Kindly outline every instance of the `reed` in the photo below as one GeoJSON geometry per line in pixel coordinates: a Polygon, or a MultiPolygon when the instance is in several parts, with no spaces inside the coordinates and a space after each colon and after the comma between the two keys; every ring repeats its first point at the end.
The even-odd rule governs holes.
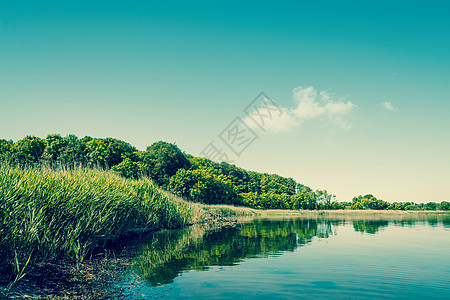
{"type": "Polygon", "coordinates": [[[20,168],[1,162],[0,167],[0,271],[11,273],[12,280],[22,277],[34,264],[54,261],[61,258],[70,258],[80,262],[97,248],[102,247],[112,236],[119,236],[137,228],[176,228],[203,221],[204,211],[200,205],[174,198],[162,191],[147,178],[142,178],[137,180],[125,179],[112,172],[96,169],[77,168],[67,169],[61,168],[57,170],[43,167],[20,168]]]}

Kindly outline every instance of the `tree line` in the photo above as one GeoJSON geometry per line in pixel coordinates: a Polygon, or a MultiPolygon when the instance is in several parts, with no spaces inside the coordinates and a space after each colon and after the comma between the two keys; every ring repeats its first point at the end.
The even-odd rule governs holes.
{"type": "Polygon", "coordinates": [[[387,210],[450,210],[450,203],[446,201],[439,203],[431,202],[427,203],[399,202],[389,203],[377,198],[370,194],[353,198],[352,202],[337,202],[334,195],[330,194],[325,190],[314,190],[297,182],[293,179],[271,174],[249,171],[224,162],[218,163],[205,158],[197,157],[182,152],[175,144],[159,141],[147,147],[145,151],[140,151],[129,143],[113,138],[94,138],[87,136],[80,139],[74,135],[62,136],[58,134],[51,134],[44,139],[33,136],[28,136],[16,142],[0,139],[0,159],[19,166],[42,165],[53,167],[62,166],[68,168],[80,165],[86,167],[97,167],[111,170],[126,178],[149,177],[162,188],[187,200],[210,204],[227,204],[243,206],[259,209],[307,209],[311,210],[330,209],[364,209],[387,210]]]}

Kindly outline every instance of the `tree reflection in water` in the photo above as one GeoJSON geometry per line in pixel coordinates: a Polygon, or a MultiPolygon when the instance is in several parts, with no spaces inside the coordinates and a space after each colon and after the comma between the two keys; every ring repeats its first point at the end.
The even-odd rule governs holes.
{"type": "Polygon", "coordinates": [[[332,225],[341,222],[336,221],[308,219],[276,220],[257,220],[234,227],[226,227],[211,229],[196,225],[182,230],[163,231],[154,234],[147,243],[141,245],[135,250],[136,256],[136,262],[134,269],[140,277],[155,286],[172,282],[184,270],[206,270],[211,266],[229,266],[237,264],[247,258],[264,257],[294,250],[298,247],[308,243],[315,237],[326,238],[333,234],[332,225]]]}
{"type": "MultiPolygon", "coordinates": [[[[137,246],[134,251],[136,262],[133,266],[134,271],[143,279],[153,286],[170,283],[182,272],[188,270],[206,270],[211,266],[230,266],[238,264],[244,259],[279,255],[284,252],[290,252],[302,246],[311,242],[314,237],[321,238],[327,238],[334,235],[333,229],[345,222],[352,222],[355,231],[363,233],[376,234],[379,230],[392,224],[398,226],[412,226],[421,222],[433,222],[433,218],[426,220],[347,220],[342,219],[338,220],[324,218],[320,219],[302,219],[277,220],[258,219],[232,227],[210,228],[198,225],[179,230],[171,230],[158,232],[154,234],[145,242],[137,246]]],[[[448,217],[437,221],[443,223],[444,227],[448,227],[449,222],[448,217]]]]}
{"type": "Polygon", "coordinates": [[[385,220],[356,220],[358,221],[353,221],[353,226],[355,231],[360,232],[372,234],[376,234],[379,230],[381,228],[386,227],[389,225],[389,221],[385,220]]]}

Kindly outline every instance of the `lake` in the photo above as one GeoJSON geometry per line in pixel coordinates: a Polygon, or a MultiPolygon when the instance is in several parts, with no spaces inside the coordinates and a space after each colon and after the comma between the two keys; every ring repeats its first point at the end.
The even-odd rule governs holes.
{"type": "Polygon", "coordinates": [[[210,228],[195,226],[184,229],[158,232],[149,236],[140,244],[132,248],[133,264],[114,288],[120,287],[129,299],[161,298],[172,299],[249,299],[272,298],[282,299],[353,298],[377,299],[382,298],[425,299],[450,299],[450,218],[434,216],[426,220],[345,220],[296,218],[286,219],[257,219],[245,222],[234,227],[210,228]]]}

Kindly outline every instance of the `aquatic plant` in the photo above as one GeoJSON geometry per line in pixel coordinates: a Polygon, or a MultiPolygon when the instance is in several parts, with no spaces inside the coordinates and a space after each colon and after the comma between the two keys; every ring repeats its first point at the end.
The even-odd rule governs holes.
{"type": "Polygon", "coordinates": [[[113,172],[96,169],[76,168],[68,169],[60,168],[56,170],[43,167],[28,167],[22,168],[0,163],[0,270],[11,273],[11,280],[23,276],[35,263],[52,261],[62,258],[69,258],[81,262],[98,247],[103,247],[107,241],[114,237],[120,236],[133,229],[164,228],[177,228],[203,220],[204,212],[200,205],[176,199],[160,189],[147,177],[136,180],[123,178],[113,172]]]}

